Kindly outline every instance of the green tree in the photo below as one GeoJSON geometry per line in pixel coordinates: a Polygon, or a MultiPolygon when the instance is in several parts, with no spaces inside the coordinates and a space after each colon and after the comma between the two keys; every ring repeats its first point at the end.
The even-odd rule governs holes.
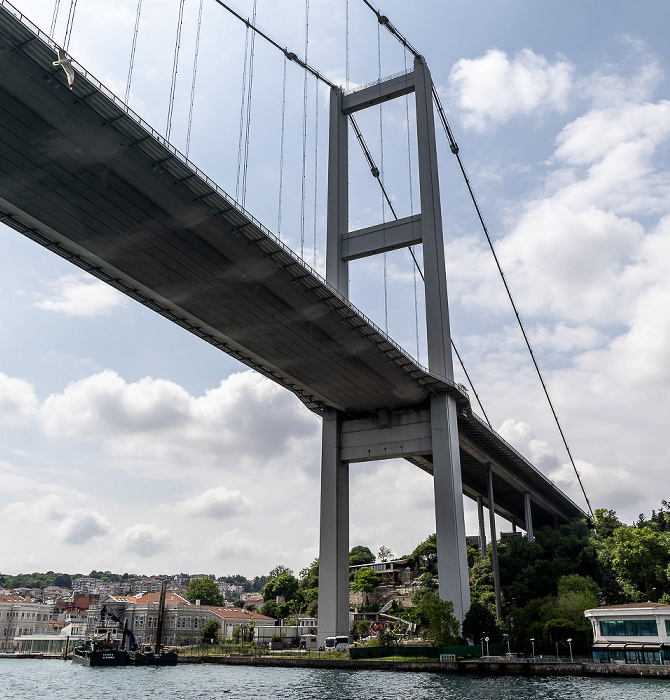
{"type": "Polygon", "coordinates": [[[436,534],[432,534],[425,540],[415,548],[410,558],[415,561],[423,568],[427,570],[434,571],[437,564],[437,547],[436,534]]]}
{"type": "Polygon", "coordinates": [[[496,618],[489,607],[480,603],[475,601],[471,605],[463,620],[462,635],[472,644],[478,643],[481,638],[488,636],[490,640],[496,642],[501,640],[501,634],[497,625],[496,618]]]}
{"type": "Polygon", "coordinates": [[[272,600],[279,596],[284,596],[285,600],[288,601],[295,597],[299,589],[299,582],[291,573],[284,573],[270,580],[265,586],[262,593],[264,601],[272,600]]]}
{"type": "Polygon", "coordinates": [[[373,563],[375,560],[375,556],[369,548],[361,545],[357,545],[350,550],[349,557],[349,565],[354,566],[373,563]]]}
{"type": "Polygon", "coordinates": [[[220,636],[221,622],[214,620],[209,620],[201,630],[200,639],[201,643],[218,643],[220,640],[220,636]]]}
{"type": "Polygon", "coordinates": [[[216,583],[210,578],[207,577],[203,578],[192,579],[185,591],[184,596],[189,602],[194,603],[198,599],[202,605],[220,606],[224,604],[224,597],[220,592],[216,583]]]}
{"type": "Polygon", "coordinates": [[[366,596],[366,606],[369,605],[369,593],[375,590],[379,583],[379,578],[373,570],[368,568],[362,568],[357,571],[352,584],[351,585],[351,590],[358,592],[365,592],[366,596]]]}
{"type": "Polygon", "coordinates": [[[434,646],[448,646],[456,644],[459,636],[460,624],[454,614],[454,607],[452,601],[444,601],[440,599],[436,593],[431,591],[424,595],[421,601],[421,606],[428,622],[429,628],[428,636],[431,640],[434,646]]]}

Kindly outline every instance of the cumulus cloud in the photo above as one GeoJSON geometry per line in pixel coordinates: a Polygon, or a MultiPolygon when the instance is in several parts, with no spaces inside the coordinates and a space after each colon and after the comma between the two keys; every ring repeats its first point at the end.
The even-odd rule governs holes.
{"type": "Polygon", "coordinates": [[[176,508],[191,517],[209,517],[217,519],[225,519],[248,510],[250,500],[238,490],[230,490],[225,487],[220,487],[206,491],[198,496],[181,501],[175,504],[176,508]]]}
{"type": "Polygon", "coordinates": [[[115,373],[108,370],[69,385],[62,393],[49,396],[44,403],[41,416],[48,435],[103,438],[107,450],[128,468],[165,476],[184,477],[183,464],[236,468],[252,465],[261,467],[278,463],[311,464],[311,457],[305,462],[305,446],[318,453],[319,421],[289,392],[252,371],[232,374],[217,387],[196,398],[173,382],[148,378],[129,384],[115,373]]]}
{"type": "Polygon", "coordinates": [[[37,412],[38,406],[38,400],[31,385],[26,381],[8,376],[0,372],[0,423],[16,426],[26,425],[37,412]]]}
{"type": "Polygon", "coordinates": [[[556,469],[559,465],[559,458],[547,442],[537,438],[531,426],[526,423],[507,418],[496,432],[521,453],[529,458],[529,461],[541,471],[546,474],[556,469]]]}
{"type": "Polygon", "coordinates": [[[61,543],[75,545],[84,544],[97,537],[108,534],[111,530],[110,522],[106,517],[92,509],[83,507],[76,507],[71,503],[83,500],[83,495],[75,492],[69,501],[54,492],[32,501],[18,501],[8,504],[4,510],[8,518],[16,518],[38,524],[43,533],[53,533],[61,543]]]}
{"type": "Polygon", "coordinates": [[[166,550],[170,547],[172,536],[168,530],[160,529],[156,524],[149,524],[139,523],[124,530],[119,534],[118,539],[119,544],[125,549],[135,553],[142,557],[149,558],[166,550]]]}
{"type": "Polygon", "coordinates": [[[482,131],[491,123],[505,123],[516,116],[551,110],[562,112],[567,108],[568,99],[573,83],[574,66],[565,60],[559,60],[554,63],[528,49],[523,50],[511,58],[503,51],[491,49],[482,57],[474,59],[462,59],[453,66],[449,80],[450,90],[458,107],[463,111],[463,126],[482,131]]]}
{"type": "Polygon", "coordinates": [[[35,302],[35,306],[41,309],[78,316],[86,316],[107,315],[114,309],[124,305],[126,301],[125,296],[107,284],[88,276],[71,274],[60,277],[54,286],[55,290],[52,297],[35,302]]]}

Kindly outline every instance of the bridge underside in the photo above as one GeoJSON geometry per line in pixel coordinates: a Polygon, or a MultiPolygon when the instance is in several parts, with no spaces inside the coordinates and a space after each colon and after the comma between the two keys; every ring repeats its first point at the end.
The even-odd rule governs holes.
{"type": "MultiPolygon", "coordinates": [[[[473,413],[463,388],[422,368],[395,343],[150,128],[79,67],[72,90],[68,89],[63,70],[52,65],[57,56],[50,45],[0,6],[0,216],[1,221],[294,392],[312,411],[341,411],[352,435],[374,428],[380,458],[403,457],[427,471],[432,470],[430,449],[421,440],[429,426],[425,408],[432,395],[447,393],[456,398],[464,494],[486,496],[486,467],[491,464],[496,495],[495,512],[524,523],[524,493],[530,493],[535,526],[566,520],[582,513],[578,507],[473,413]],[[416,441],[407,449],[406,434],[416,441]],[[382,432],[395,426],[394,435],[382,432]]],[[[364,461],[352,445],[346,461],[364,461]]]]}

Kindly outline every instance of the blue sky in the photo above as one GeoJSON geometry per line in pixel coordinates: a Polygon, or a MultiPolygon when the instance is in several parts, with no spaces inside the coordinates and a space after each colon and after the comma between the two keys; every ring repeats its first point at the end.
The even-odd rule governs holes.
{"type": "MultiPolygon", "coordinates": [[[[532,2],[404,3],[384,2],[383,11],[426,58],[594,508],[611,507],[627,522],[670,496],[666,432],[670,417],[670,151],[668,5],[664,2],[532,2]]],[[[5,227],[0,226],[0,511],[13,534],[3,542],[0,571],[10,573],[32,570],[200,571],[261,575],[280,562],[299,570],[317,556],[320,423],[293,396],[5,227]]],[[[580,504],[584,504],[447,143],[440,135],[441,185],[453,335],[494,427],[580,504]]],[[[308,79],[304,209],[301,205],[304,75],[289,63],[284,102],[282,54],[256,40],[245,206],[319,270],[323,269],[328,91],[308,79]],[[285,113],[281,213],[279,226],[279,174],[282,103],[285,113]]],[[[204,1],[189,157],[232,195],[242,190],[238,162],[245,31],[211,0],[204,1]]],[[[406,553],[434,530],[431,478],[404,462],[352,466],[351,542],[406,553]]],[[[336,83],[356,87],[412,65],[396,41],[382,31],[362,1],[349,0],[349,70],[345,58],[346,1],[323,0],[310,6],[308,61],[336,83]]],[[[425,363],[421,293],[414,297],[414,273],[406,251],[351,265],[351,299],[367,314],[425,363]]],[[[78,0],[69,52],[121,98],[125,95],[136,0],[78,0]]],[[[179,1],[144,0],[129,105],[165,134],[179,1]]],[[[375,111],[358,119],[400,215],[418,211],[415,144],[405,125],[412,105],[400,99],[381,112],[375,111]]],[[[186,0],[170,141],[186,150],[199,0],[186,0]]],[[[257,22],[300,56],[305,50],[305,2],[257,0],[257,22]]],[[[370,225],[387,216],[361,154],[351,141],[351,228],[370,225]]],[[[14,4],[45,32],[51,26],[54,0],[16,0],[14,4]]],[[[54,38],[62,45],[69,2],[62,1],[54,38]]],[[[476,533],[474,507],[466,500],[467,530],[476,533]]],[[[253,2],[238,0],[239,11],[250,16],[253,2]]]]}

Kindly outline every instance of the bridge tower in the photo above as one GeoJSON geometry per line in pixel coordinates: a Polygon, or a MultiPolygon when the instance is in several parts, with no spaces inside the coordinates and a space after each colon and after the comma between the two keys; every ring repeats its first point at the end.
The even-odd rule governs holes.
{"type": "MultiPolygon", "coordinates": [[[[412,71],[345,95],[338,87],[331,89],[329,145],[326,279],[344,296],[348,298],[348,261],[423,242],[428,356],[429,371],[453,380],[451,345],[431,77],[424,58],[416,57],[412,71]],[[348,115],[410,93],[415,94],[421,214],[355,231],[348,231],[348,115]]],[[[371,407],[371,416],[351,418],[338,411],[329,411],[323,419],[319,569],[319,643],[327,636],[349,634],[349,463],[412,455],[413,447],[419,455],[416,426],[429,423],[429,431],[422,438],[421,451],[432,454],[438,558],[439,594],[442,599],[453,601],[456,616],[462,620],[470,605],[456,404],[453,396],[445,393],[431,396],[429,404],[405,410],[399,418],[390,406],[371,407]]]]}

